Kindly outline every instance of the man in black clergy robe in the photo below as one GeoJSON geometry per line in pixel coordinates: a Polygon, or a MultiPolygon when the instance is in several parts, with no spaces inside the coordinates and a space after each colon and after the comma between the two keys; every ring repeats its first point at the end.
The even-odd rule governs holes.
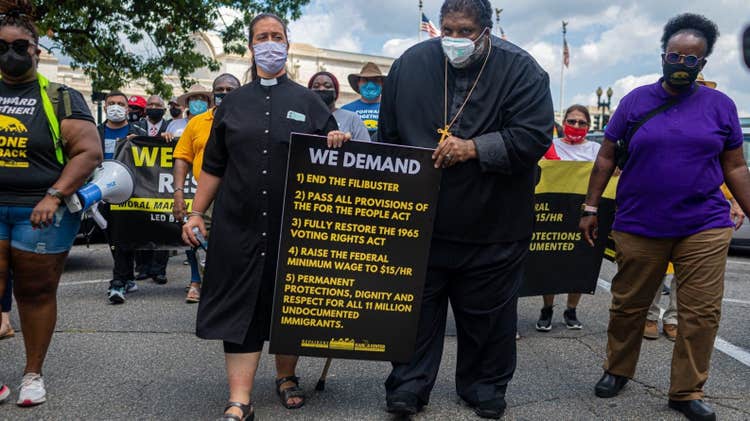
{"type": "Polygon", "coordinates": [[[441,9],[441,38],[434,38],[410,48],[394,64],[385,82],[379,123],[380,141],[435,149],[435,165],[444,168],[419,324],[415,354],[409,363],[393,363],[393,369],[385,384],[389,412],[405,415],[417,413],[427,403],[437,375],[442,354],[448,301],[450,300],[456,320],[458,349],[457,353],[456,388],[459,395],[482,417],[500,418],[506,406],[505,391],[517,365],[515,344],[517,295],[522,278],[523,263],[527,255],[534,219],[534,192],[537,163],[550,145],[554,118],[548,76],[527,52],[512,44],[491,35],[492,11],[488,0],[446,0],[441,9]]]}

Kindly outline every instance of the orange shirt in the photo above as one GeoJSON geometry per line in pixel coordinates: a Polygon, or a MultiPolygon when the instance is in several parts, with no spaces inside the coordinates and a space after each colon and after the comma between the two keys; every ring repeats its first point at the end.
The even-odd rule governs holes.
{"type": "Polygon", "coordinates": [[[179,159],[192,163],[193,176],[198,180],[201,171],[204,151],[209,138],[213,120],[213,109],[208,111],[194,117],[189,121],[182,134],[174,150],[173,157],[179,159]]]}

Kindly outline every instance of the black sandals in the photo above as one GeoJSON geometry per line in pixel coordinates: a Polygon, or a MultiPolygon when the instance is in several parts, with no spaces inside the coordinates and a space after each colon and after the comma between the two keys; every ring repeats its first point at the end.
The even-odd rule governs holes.
{"type": "Polygon", "coordinates": [[[283,406],[288,409],[297,409],[301,407],[305,404],[305,394],[302,388],[299,387],[299,378],[295,376],[288,376],[276,380],[276,392],[280,399],[283,406]],[[295,405],[287,404],[290,398],[300,398],[301,402],[295,405]],[[287,382],[293,382],[295,385],[284,389],[280,389],[281,385],[287,382]]]}
{"type": "Polygon", "coordinates": [[[242,418],[232,414],[223,414],[219,421],[254,421],[254,411],[251,403],[247,405],[243,404],[239,402],[228,402],[228,403],[224,410],[225,412],[231,408],[235,407],[239,408],[242,412],[242,418]]]}

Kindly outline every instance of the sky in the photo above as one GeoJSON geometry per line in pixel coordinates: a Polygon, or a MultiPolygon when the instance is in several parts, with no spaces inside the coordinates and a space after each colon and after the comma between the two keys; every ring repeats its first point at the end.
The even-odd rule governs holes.
{"type": "MultiPolygon", "coordinates": [[[[613,88],[612,108],[633,88],[657,81],[661,74],[660,41],[664,24],[673,16],[686,12],[701,13],[718,24],[721,34],[703,72],[706,79],[716,81],[719,89],[729,95],[737,105],[740,115],[750,117],[750,72],[742,63],[740,33],[750,22],[750,3],[746,0],[641,0],[619,1],[584,0],[528,0],[511,2],[491,1],[493,7],[504,8],[499,21],[509,41],[527,50],[549,74],[555,110],[559,110],[562,54],[561,20],[569,21],[567,37],[570,51],[570,67],[565,69],[563,106],[579,103],[586,105],[596,104],[596,87],[613,88]]],[[[418,0],[381,0],[368,2],[347,0],[313,0],[304,8],[303,17],[290,24],[290,41],[307,43],[322,48],[397,57],[410,46],[418,42],[419,17],[418,0]]],[[[424,13],[439,28],[439,10],[443,0],[424,0],[424,13]]]]}

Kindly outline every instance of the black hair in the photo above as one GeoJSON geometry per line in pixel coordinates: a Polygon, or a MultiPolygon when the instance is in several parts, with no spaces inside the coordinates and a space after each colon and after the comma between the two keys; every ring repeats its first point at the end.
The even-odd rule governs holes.
{"type": "Polygon", "coordinates": [[[578,104],[574,104],[567,108],[564,115],[564,119],[567,119],[568,115],[572,112],[574,111],[578,111],[584,114],[586,120],[590,125],[591,121],[590,113],[588,109],[588,108],[582,105],[578,104]]]}
{"type": "Polygon", "coordinates": [[[662,46],[662,50],[666,52],[668,42],[675,35],[681,33],[690,33],[705,40],[706,44],[706,57],[712,53],[714,46],[719,35],[719,29],[715,23],[702,15],[690,13],[684,13],[670,19],[664,27],[664,31],[661,40],[662,46]]]}
{"type": "MultiPolygon", "coordinates": [[[[288,28],[284,20],[277,15],[272,13],[261,13],[253,18],[249,25],[248,37],[248,41],[251,46],[253,41],[254,33],[254,28],[256,24],[260,21],[264,19],[269,18],[273,19],[277,21],[282,25],[284,32],[285,37],[288,43],[288,28]]],[[[257,68],[253,57],[251,65],[251,75],[253,80],[258,79],[257,68]]]]}
{"type": "Polygon", "coordinates": [[[38,44],[39,34],[34,21],[34,8],[30,1],[20,0],[0,0],[0,27],[11,26],[17,27],[22,29],[29,33],[33,38],[35,43],[38,44]]]}
{"type": "Polygon", "coordinates": [[[110,97],[120,96],[124,97],[126,100],[126,104],[128,101],[128,96],[122,92],[117,90],[112,90],[114,91],[111,91],[105,95],[105,103],[110,97]]]}
{"type": "Polygon", "coordinates": [[[440,21],[442,22],[445,16],[452,13],[463,13],[473,17],[476,22],[483,28],[493,28],[492,14],[493,12],[489,0],[446,0],[443,4],[440,11],[440,21]]]}
{"type": "Polygon", "coordinates": [[[223,73],[215,78],[212,85],[212,89],[215,89],[217,84],[224,81],[231,81],[232,84],[236,87],[240,87],[241,83],[238,78],[237,78],[233,75],[229,73],[223,73]]]}

